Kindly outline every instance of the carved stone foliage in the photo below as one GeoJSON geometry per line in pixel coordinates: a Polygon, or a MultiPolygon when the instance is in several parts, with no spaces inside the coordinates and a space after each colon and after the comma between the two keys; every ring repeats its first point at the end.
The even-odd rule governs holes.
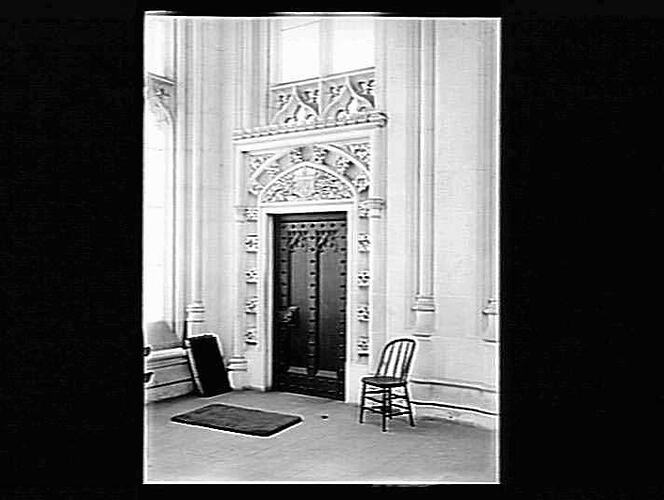
{"type": "Polygon", "coordinates": [[[272,105],[274,113],[270,124],[290,126],[343,120],[356,115],[369,112],[375,110],[375,81],[373,69],[368,71],[348,73],[322,79],[316,78],[292,84],[283,84],[272,87],[271,92],[272,105]]]}
{"type": "Polygon", "coordinates": [[[246,161],[249,168],[249,178],[246,186],[250,194],[258,196],[265,202],[279,202],[313,200],[352,199],[356,193],[366,193],[371,181],[367,164],[370,158],[362,152],[366,149],[364,142],[349,144],[310,144],[284,150],[274,154],[257,156],[247,155],[246,161]],[[354,188],[340,180],[337,175],[347,180],[354,188]]]}
{"type": "Polygon", "coordinates": [[[360,304],[357,308],[357,316],[359,321],[365,322],[369,321],[370,314],[369,309],[369,305],[365,304],[360,304]]]}
{"type": "Polygon", "coordinates": [[[369,234],[367,233],[359,233],[358,235],[358,239],[359,251],[362,252],[369,252],[370,248],[370,241],[369,234]]]}
{"type": "Polygon", "coordinates": [[[289,152],[289,160],[291,165],[297,164],[303,162],[304,160],[302,150],[302,148],[295,148],[289,152]]]}
{"type": "Polygon", "coordinates": [[[370,142],[363,142],[361,143],[352,143],[347,146],[348,151],[356,158],[366,167],[369,168],[370,164],[370,142]]]}
{"type": "Polygon", "coordinates": [[[335,170],[341,175],[345,175],[347,170],[352,166],[352,161],[342,156],[338,156],[334,164],[335,170]]]}
{"type": "Polygon", "coordinates": [[[267,160],[273,155],[269,154],[256,154],[254,155],[246,155],[245,157],[249,171],[253,173],[264,165],[267,160]]]}
{"type": "Polygon", "coordinates": [[[254,253],[258,251],[258,235],[247,235],[245,238],[244,243],[245,251],[254,253]]]}
{"type": "Polygon", "coordinates": [[[245,337],[245,343],[251,345],[256,345],[258,344],[258,340],[257,329],[252,327],[253,328],[248,328],[245,332],[244,339],[245,337]]]}
{"type": "Polygon", "coordinates": [[[311,158],[313,162],[319,164],[323,164],[325,163],[325,159],[327,155],[327,151],[323,148],[315,144],[312,148],[312,158],[311,158]]]}
{"type": "Polygon", "coordinates": [[[149,73],[145,75],[145,98],[148,108],[155,117],[158,123],[167,123],[172,119],[175,112],[175,82],[167,78],[149,73]]]}
{"type": "Polygon", "coordinates": [[[258,278],[257,269],[253,268],[245,271],[245,279],[246,283],[256,283],[258,282],[258,278]]]}
{"type": "Polygon", "coordinates": [[[314,200],[353,199],[353,192],[335,177],[322,170],[304,166],[278,179],[275,183],[271,184],[263,194],[262,199],[267,202],[286,202],[291,201],[314,200]]]}
{"type": "Polygon", "coordinates": [[[369,284],[370,278],[370,274],[369,270],[360,270],[358,273],[357,278],[358,282],[358,286],[363,287],[367,287],[369,284]]]}
{"type": "Polygon", "coordinates": [[[255,314],[257,313],[258,303],[258,297],[256,296],[251,296],[253,297],[248,297],[245,302],[245,313],[250,314],[255,314]]]}

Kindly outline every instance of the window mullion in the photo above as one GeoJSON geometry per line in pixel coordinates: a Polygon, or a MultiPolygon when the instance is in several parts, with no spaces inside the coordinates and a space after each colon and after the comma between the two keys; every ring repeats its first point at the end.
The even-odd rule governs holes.
{"type": "Polygon", "coordinates": [[[272,19],[269,26],[271,54],[270,55],[270,85],[274,85],[282,82],[282,66],[281,62],[283,55],[282,56],[281,35],[280,37],[281,29],[281,20],[277,18],[278,19],[272,19]]]}
{"type": "Polygon", "coordinates": [[[320,23],[319,38],[319,59],[320,61],[319,76],[328,76],[332,71],[332,49],[333,25],[332,27],[333,20],[330,18],[323,18],[320,23]]]}

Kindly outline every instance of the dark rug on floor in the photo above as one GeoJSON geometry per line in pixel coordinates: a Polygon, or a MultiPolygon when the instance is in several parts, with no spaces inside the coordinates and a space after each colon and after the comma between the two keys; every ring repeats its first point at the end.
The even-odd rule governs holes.
{"type": "Polygon", "coordinates": [[[303,420],[300,416],[290,415],[222,404],[212,404],[172,417],[171,421],[192,425],[263,437],[270,436],[303,420]]]}

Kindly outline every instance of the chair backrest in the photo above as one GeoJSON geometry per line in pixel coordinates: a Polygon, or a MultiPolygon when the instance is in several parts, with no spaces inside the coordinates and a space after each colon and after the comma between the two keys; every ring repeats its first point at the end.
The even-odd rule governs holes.
{"type": "Polygon", "coordinates": [[[379,364],[375,376],[387,376],[406,379],[409,373],[411,363],[416,343],[413,339],[396,339],[389,342],[384,346],[379,364]]]}

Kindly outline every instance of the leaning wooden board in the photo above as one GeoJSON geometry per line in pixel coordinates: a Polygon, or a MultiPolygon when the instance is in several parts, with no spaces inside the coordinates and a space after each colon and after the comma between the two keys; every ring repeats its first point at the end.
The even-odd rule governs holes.
{"type": "Polygon", "coordinates": [[[193,336],[188,339],[189,347],[189,358],[192,364],[192,368],[194,377],[197,381],[197,386],[201,395],[208,397],[232,391],[229,381],[222,354],[220,350],[216,335],[206,334],[202,335],[193,336]]]}

